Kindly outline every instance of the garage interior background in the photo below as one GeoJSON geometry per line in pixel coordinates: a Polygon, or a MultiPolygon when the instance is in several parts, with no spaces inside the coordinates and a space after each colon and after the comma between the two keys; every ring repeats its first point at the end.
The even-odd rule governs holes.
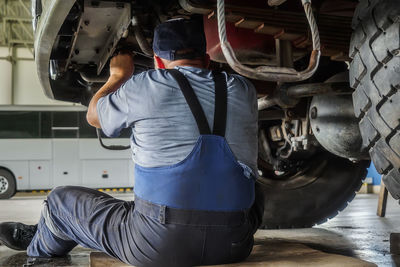
{"type": "Polygon", "coordinates": [[[0,105],[65,105],[70,106],[75,104],[58,101],[48,99],[44,94],[41,88],[37,77],[33,54],[33,35],[31,11],[31,0],[0,0],[0,94],[0,105]]]}

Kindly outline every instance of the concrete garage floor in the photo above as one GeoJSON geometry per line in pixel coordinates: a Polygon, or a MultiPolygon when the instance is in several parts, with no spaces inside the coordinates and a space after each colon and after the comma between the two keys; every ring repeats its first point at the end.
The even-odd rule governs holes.
{"type": "MultiPolygon", "coordinates": [[[[376,217],[377,195],[367,195],[359,194],[343,212],[328,222],[313,228],[307,229],[283,230],[261,230],[256,233],[256,243],[263,243],[266,238],[269,243],[288,244],[287,242],[294,242],[299,245],[303,244],[313,249],[325,252],[355,257],[374,263],[378,266],[400,266],[400,256],[389,254],[389,236],[391,232],[400,232],[400,206],[389,196],[386,218],[376,217]]],[[[11,200],[0,201],[0,222],[17,220],[30,224],[36,223],[39,217],[42,202],[45,196],[36,196],[19,194],[11,200]]],[[[67,258],[54,259],[46,263],[33,266],[89,266],[89,254],[91,250],[80,247],[76,247],[67,258]]],[[[26,256],[24,252],[15,252],[0,245],[0,266],[22,266],[26,261],[26,256]]],[[[131,193],[113,195],[116,197],[125,200],[132,200],[131,193]]],[[[244,264],[236,266],[247,266],[244,264]]],[[[302,266],[299,261],[298,266],[302,266]]]]}

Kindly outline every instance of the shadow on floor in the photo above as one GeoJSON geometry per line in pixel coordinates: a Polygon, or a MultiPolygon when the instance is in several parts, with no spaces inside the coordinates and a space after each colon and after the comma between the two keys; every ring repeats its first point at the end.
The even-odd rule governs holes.
{"type": "Polygon", "coordinates": [[[353,257],[356,255],[351,247],[354,247],[354,243],[346,237],[340,234],[335,231],[319,228],[306,228],[304,229],[270,230],[266,230],[257,232],[256,237],[256,243],[261,241],[264,238],[273,239],[273,240],[290,242],[299,243],[305,245],[309,247],[323,252],[336,254],[353,257]]]}
{"type": "Polygon", "coordinates": [[[88,266],[89,262],[89,256],[90,250],[85,249],[81,248],[78,248],[74,251],[79,253],[73,253],[68,255],[64,257],[44,258],[31,258],[26,255],[26,252],[21,252],[11,255],[7,257],[2,257],[0,260],[0,266],[5,267],[24,266],[22,267],[35,266],[45,267],[66,266],[88,266]],[[85,251],[78,251],[83,250],[85,251]]]}

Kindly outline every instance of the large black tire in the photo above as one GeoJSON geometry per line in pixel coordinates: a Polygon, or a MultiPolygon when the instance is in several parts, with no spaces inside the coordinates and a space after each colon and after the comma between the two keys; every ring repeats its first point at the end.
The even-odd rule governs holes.
{"type": "Polygon", "coordinates": [[[0,168],[0,199],[8,199],[15,195],[16,191],[16,182],[14,177],[12,173],[7,170],[3,169],[0,168]]]}
{"type": "Polygon", "coordinates": [[[343,210],[354,197],[356,193],[360,188],[367,172],[366,169],[369,165],[369,161],[363,161],[356,163],[352,163],[348,159],[340,158],[328,152],[321,152],[309,160],[309,166],[305,171],[286,181],[278,181],[266,178],[260,178],[256,186],[258,194],[258,201],[264,205],[264,210],[261,228],[275,229],[288,228],[305,228],[320,224],[337,215],[339,211],[343,210]]]}
{"type": "Polygon", "coordinates": [[[363,146],[368,150],[379,173],[383,174],[383,182],[396,200],[400,198],[400,91],[400,2],[396,0],[361,0],[355,12],[352,25],[354,31],[352,36],[349,55],[352,59],[350,66],[350,84],[355,90],[353,97],[355,114],[360,120],[359,124],[363,140],[363,146]]]}

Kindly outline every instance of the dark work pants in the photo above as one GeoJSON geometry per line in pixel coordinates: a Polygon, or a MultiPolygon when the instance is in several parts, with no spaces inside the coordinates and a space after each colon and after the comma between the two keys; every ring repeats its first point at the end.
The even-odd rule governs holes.
{"type": "Polygon", "coordinates": [[[37,231],[27,251],[29,257],[48,257],[65,255],[78,244],[90,248],[101,251],[126,263],[137,266],[183,266],[206,265],[235,262],[243,260],[250,254],[253,244],[253,235],[258,225],[257,220],[252,212],[246,212],[243,220],[225,222],[218,211],[218,220],[213,224],[213,217],[216,213],[193,214],[184,219],[180,214],[174,215],[166,207],[151,204],[139,199],[135,202],[118,200],[104,193],[83,187],[68,186],[55,188],[47,197],[37,231]]]}

